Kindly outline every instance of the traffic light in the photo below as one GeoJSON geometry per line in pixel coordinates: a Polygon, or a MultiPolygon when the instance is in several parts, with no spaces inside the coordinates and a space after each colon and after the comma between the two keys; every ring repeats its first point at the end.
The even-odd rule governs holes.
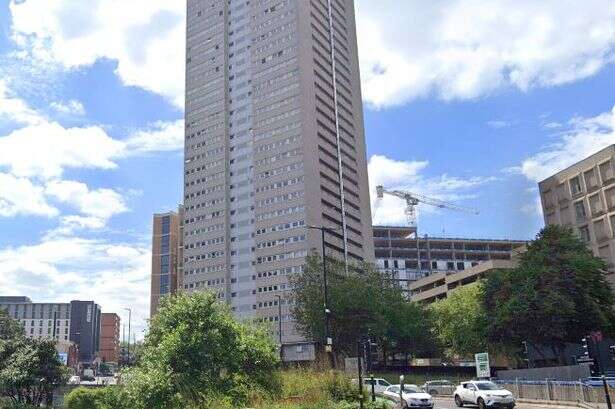
{"type": "Polygon", "coordinates": [[[583,355],[589,358],[590,356],[588,341],[588,337],[584,337],[581,341],[582,341],[581,346],[582,344],[582,355],[583,355]]]}
{"type": "Polygon", "coordinates": [[[610,345],[609,348],[610,355],[615,359],[615,345],[610,345]]]}

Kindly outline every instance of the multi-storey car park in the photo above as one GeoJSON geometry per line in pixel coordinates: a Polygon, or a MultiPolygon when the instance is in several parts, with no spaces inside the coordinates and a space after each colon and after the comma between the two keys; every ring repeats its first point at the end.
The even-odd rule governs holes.
{"type": "Polygon", "coordinates": [[[314,346],[297,332],[290,312],[288,276],[302,271],[307,254],[321,248],[320,232],[306,228],[311,225],[335,229],[326,236],[326,254],[351,262],[364,260],[373,261],[373,246],[353,0],[188,0],[187,29],[183,265],[180,289],[189,292],[207,288],[216,292],[240,318],[275,323],[281,318],[284,360],[313,359],[314,346]],[[282,317],[277,311],[282,302],[282,317]]]}

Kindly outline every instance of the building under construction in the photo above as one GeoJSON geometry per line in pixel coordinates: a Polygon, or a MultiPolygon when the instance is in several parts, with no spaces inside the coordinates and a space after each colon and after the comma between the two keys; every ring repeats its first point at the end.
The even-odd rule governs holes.
{"type": "Polygon", "coordinates": [[[436,273],[452,273],[465,271],[478,265],[482,262],[494,260],[511,260],[515,248],[522,246],[527,242],[518,240],[474,239],[460,238],[431,237],[427,236],[417,237],[415,227],[374,226],[373,231],[376,262],[380,269],[393,275],[403,289],[409,290],[409,284],[420,279],[436,273]]]}

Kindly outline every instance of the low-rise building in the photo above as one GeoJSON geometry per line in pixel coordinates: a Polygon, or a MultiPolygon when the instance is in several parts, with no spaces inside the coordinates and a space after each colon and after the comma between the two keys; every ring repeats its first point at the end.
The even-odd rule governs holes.
{"type": "Polygon", "coordinates": [[[451,275],[455,273],[463,273],[476,267],[485,262],[510,261],[516,249],[525,245],[527,241],[517,240],[476,239],[441,237],[417,237],[415,227],[387,226],[374,226],[373,230],[376,261],[378,268],[392,275],[404,290],[410,290],[410,285],[415,281],[438,274],[442,276],[451,275]]]}
{"type": "Polygon", "coordinates": [[[64,342],[69,341],[75,344],[79,351],[79,361],[84,362],[92,362],[99,350],[100,334],[100,319],[101,311],[99,306],[93,301],[72,301],[68,303],[33,303],[28,297],[0,297],[0,308],[6,310],[9,316],[21,323],[25,336],[35,339],[51,339],[64,342]]]}
{"type": "Polygon", "coordinates": [[[545,223],[549,225],[559,225],[571,227],[593,252],[597,256],[602,258],[607,262],[609,275],[606,277],[615,288],[615,145],[610,146],[540,182],[539,187],[545,223]]]}
{"type": "Polygon", "coordinates": [[[408,288],[410,295],[412,301],[428,304],[448,297],[450,293],[461,287],[471,284],[485,277],[491,272],[497,270],[514,268],[518,263],[514,260],[490,260],[480,263],[466,270],[458,272],[449,271],[443,272],[438,272],[415,281],[409,284],[408,288]]]}

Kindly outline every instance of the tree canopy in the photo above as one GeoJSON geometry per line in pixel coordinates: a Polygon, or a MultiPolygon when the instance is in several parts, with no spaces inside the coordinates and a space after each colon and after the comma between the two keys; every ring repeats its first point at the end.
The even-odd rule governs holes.
{"type": "Polygon", "coordinates": [[[551,346],[560,356],[566,342],[576,342],[593,331],[601,331],[606,335],[612,334],[615,317],[613,310],[613,293],[605,278],[606,264],[602,259],[594,256],[584,243],[568,228],[557,226],[548,226],[539,233],[534,241],[529,244],[526,253],[522,254],[518,268],[493,274],[488,277],[485,284],[484,304],[490,318],[487,332],[489,341],[494,343],[520,345],[524,340],[539,350],[544,346],[551,346]]]}
{"type": "MultiPolygon", "coordinates": [[[[424,311],[417,305],[408,301],[391,276],[366,263],[355,265],[346,272],[343,262],[327,257],[328,288],[330,316],[330,327],[335,351],[348,355],[354,355],[358,340],[368,337],[379,342],[382,346],[396,352],[411,352],[416,356],[427,354],[432,348],[433,343],[428,339],[428,327],[424,311]]],[[[291,278],[293,290],[293,312],[299,329],[305,336],[321,343],[325,337],[323,280],[322,271],[322,258],[310,255],[304,272],[291,278]]]]}
{"type": "Polygon", "coordinates": [[[161,409],[184,408],[221,397],[227,397],[236,402],[242,402],[254,391],[270,392],[278,390],[277,378],[272,375],[278,364],[278,354],[265,329],[235,320],[227,306],[219,302],[215,294],[207,291],[190,295],[182,295],[165,298],[157,314],[151,322],[150,331],[145,339],[141,359],[137,367],[126,375],[126,392],[136,409],[161,409]]]}
{"type": "Polygon", "coordinates": [[[460,357],[472,356],[476,353],[488,350],[488,345],[486,337],[487,317],[483,303],[483,288],[481,283],[476,283],[455,290],[448,298],[429,305],[429,309],[434,337],[443,348],[448,357],[460,357]]]}

